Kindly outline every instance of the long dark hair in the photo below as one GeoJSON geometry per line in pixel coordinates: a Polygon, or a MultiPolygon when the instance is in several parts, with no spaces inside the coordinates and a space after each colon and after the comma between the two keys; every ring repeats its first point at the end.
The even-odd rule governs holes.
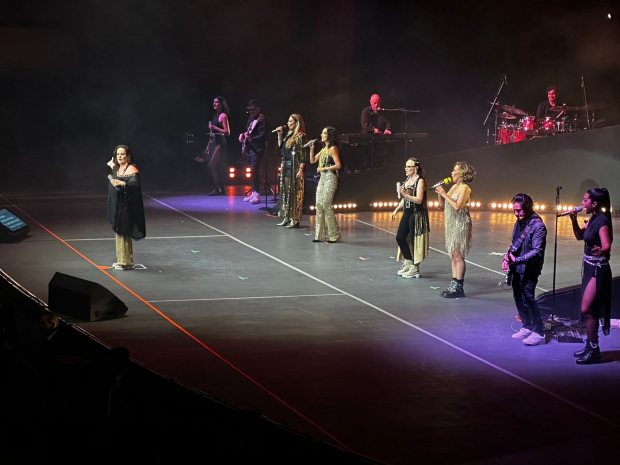
{"type": "Polygon", "coordinates": [[[534,204],[533,199],[529,195],[522,193],[518,193],[513,197],[511,202],[512,204],[519,203],[524,211],[528,214],[533,212],[533,208],[534,204]]]}
{"type": "Polygon", "coordinates": [[[595,209],[597,213],[603,212],[608,218],[611,222],[611,212],[610,214],[611,203],[609,193],[606,188],[592,188],[587,191],[591,200],[597,202],[597,205],[595,209]]]}
{"type": "Polygon", "coordinates": [[[418,177],[424,178],[426,177],[426,173],[422,166],[421,165],[418,159],[414,157],[410,157],[407,161],[410,161],[414,162],[415,166],[416,168],[417,166],[417,174],[420,176],[418,177]]]}
{"type": "Polygon", "coordinates": [[[127,158],[127,165],[133,165],[137,167],[137,166],[131,153],[131,149],[127,146],[125,145],[119,145],[117,146],[116,146],[113,152],[114,167],[113,170],[116,174],[117,173],[120,166],[116,157],[118,148],[122,148],[125,149],[127,158]]]}
{"type": "Polygon", "coordinates": [[[327,130],[327,142],[326,147],[329,148],[336,146],[339,150],[340,148],[340,144],[338,136],[335,128],[330,126],[325,126],[327,127],[323,128],[327,130]]]}
{"type": "Polygon", "coordinates": [[[222,112],[229,116],[230,114],[230,110],[228,105],[224,97],[222,96],[218,96],[214,98],[221,104],[223,109],[222,112]]]}

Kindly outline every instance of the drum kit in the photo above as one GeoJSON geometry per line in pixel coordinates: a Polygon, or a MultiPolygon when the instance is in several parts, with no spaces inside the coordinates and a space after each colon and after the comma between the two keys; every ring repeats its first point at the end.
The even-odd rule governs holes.
{"type": "Polygon", "coordinates": [[[500,145],[559,134],[568,133],[590,128],[594,122],[594,110],[603,109],[603,105],[585,105],[581,107],[564,105],[549,108],[549,116],[541,119],[531,115],[524,111],[513,106],[502,105],[498,103],[488,102],[495,106],[495,137],[496,145],[500,145]],[[587,121],[589,117],[593,117],[591,121],[587,121]]]}

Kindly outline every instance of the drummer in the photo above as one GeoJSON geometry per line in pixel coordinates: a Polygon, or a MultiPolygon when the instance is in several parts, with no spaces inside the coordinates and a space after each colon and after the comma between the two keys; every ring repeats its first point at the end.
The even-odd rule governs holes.
{"type": "Polygon", "coordinates": [[[539,120],[544,120],[548,116],[553,118],[557,117],[559,112],[551,110],[549,109],[558,107],[562,106],[558,104],[558,98],[559,92],[555,86],[551,86],[547,88],[547,94],[548,100],[541,102],[538,106],[536,114],[536,118],[539,120]]]}

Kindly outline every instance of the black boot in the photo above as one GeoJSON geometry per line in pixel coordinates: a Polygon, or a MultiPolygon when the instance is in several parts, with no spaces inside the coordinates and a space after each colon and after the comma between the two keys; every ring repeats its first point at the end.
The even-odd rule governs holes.
{"type": "Polygon", "coordinates": [[[465,297],[463,285],[464,284],[464,280],[455,280],[455,284],[453,290],[448,289],[445,293],[442,293],[442,297],[447,298],[458,298],[465,297]]]}
{"type": "Polygon", "coordinates": [[[456,282],[457,282],[456,278],[452,278],[452,279],[447,289],[448,290],[441,291],[440,295],[441,297],[445,297],[447,293],[455,292],[454,291],[456,286],[456,282]]]}
{"type": "Polygon", "coordinates": [[[575,361],[578,364],[596,364],[601,363],[601,359],[600,348],[598,344],[595,344],[590,341],[588,341],[586,345],[586,353],[575,361]]]}
{"type": "Polygon", "coordinates": [[[207,195],[209,196],[219,196],[224,195],[224,192],[222,188],[218,185],[219,186],[216,186],[214,190],[207,195]]]}
{"type": "Polygon", "coordinates": [[[589,339],[586,339],[586,343],[584,347],[581,350],[574,352],[573,356],[578,358],[586,354],[588,350],[589,339]]]}

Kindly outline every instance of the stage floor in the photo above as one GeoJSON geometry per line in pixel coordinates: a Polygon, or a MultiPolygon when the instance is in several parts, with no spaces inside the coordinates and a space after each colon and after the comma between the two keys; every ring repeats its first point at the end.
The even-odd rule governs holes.
{"type": "MultiPolygon", "coordinates": [[[[510,337],[519,328],[511,292],[500,287],[502,255],[509,244],[514,218],[511,213],[473,212],[474,245],[468,259],[464,299],[450,300],[438,296],[451,280],[450,261],[444,251],[443,213],[431,211],[431,253],[421,267],[421,279],[403,279],[397,276],[395,233],[399,222],[391,220],[391,212],[337,214],[344,242],[337,244],[313,243],[314,216],[304,216],[300,229],[286,230],[256,205],[242,202],[243,186],[222,197],[187,194],[145,194],[148,239],[134,243],[135,261],[145,267],[130,271],[101,270],[115,261],[114,237],[106,218],[106,197],[68,194],[5,194],[0,200],[4,207],[19,208],[32,229],[29,237],[20,243],[0,244],[0,268],[40,298],[47,302],[48,284],[56,271],[100,283],[129,306],[126,318],[96,322],[71,321],[111,346],[127,346],[133,358],[177,380],[242,409],[253,410],[292,429],[387,463],[555,463],[574,463],[605,457],[619,435],[620,329],[601,339],[604,363],[594,366],[577,366],[571,353],[582,346],[551,341],[545,346],[528,347],[510,337]],[[583,437],[598,438],[585,444],[583,437]]],[[[568,217],[559,220],[556,289],[579,284],[582,245],[573,238],[568,217]]],[[[546,263],[539,285],[539,293],[553,289],[554,216],[543,215],[549,231],[546,263]]],[[[620,270],[620,241],[613,243],[612,270],[620,270]]],[[[615,231],[620,231],[620,218],[614,218],[615,231]]]]}

